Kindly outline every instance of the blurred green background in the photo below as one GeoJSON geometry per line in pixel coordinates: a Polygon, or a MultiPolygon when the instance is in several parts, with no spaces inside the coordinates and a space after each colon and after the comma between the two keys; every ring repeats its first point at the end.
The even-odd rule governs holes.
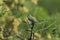
{"type": "Polygon", "coordinates": [[[28,24],[28,17],[27,19],[28,14],[29,14],[36,18],[38,22],[42,23],[40,24],[36,23],[34,27],[34,40],[60,40],[60,0],[0,0],[0,40],[28,40],[30,37],[30,31],[25,31],[27,30],[31,30],[30,27],[32,25],[28,24]]]}

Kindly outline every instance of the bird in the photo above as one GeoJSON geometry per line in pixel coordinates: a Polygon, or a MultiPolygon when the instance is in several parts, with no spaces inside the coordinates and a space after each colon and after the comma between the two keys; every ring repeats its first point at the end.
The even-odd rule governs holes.
{"type": "Polygon", "coordinates": [[[29,14],[28,16],[27,16],[29,21],[32,22],[36,23],[37,22],[38,22],[36,18],[29,14]]]}
{"type": "Polygon", "coordinates": [[[38,22],[36,18],[29,14],[28,13],[27,19],[28,17],[28,20],[31,25],[31,29],[33,29],[33,28],[36,22],[37,23],[38,22]]]}

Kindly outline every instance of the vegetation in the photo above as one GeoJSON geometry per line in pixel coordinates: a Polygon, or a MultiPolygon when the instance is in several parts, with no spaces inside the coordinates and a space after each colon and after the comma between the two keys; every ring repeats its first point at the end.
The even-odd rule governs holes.
{"type": "Polygon", "coordinates": [[[60,1],[58,0],[0,0],[0,40],[60,40],[60,17],[59,19],[60,15],[60,1]]]}

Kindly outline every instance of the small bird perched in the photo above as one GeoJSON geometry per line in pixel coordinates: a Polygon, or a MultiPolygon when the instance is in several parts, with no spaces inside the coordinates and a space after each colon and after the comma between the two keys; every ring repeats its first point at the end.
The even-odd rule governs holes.
{"type": "Polygon", "coordinates": [[[37,23],[35,22],[39,22],[36,20],[36,18],[29,14],[28,16],[27,16],[29,21],[32,22],[37,23]]]}

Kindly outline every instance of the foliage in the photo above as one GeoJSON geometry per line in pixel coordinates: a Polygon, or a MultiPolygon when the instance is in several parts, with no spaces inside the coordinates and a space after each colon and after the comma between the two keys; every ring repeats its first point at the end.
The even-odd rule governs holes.
{"type": "Polygon", "coordinates": [[[34,40],[59,40],[60,38],[60,17],[59,19],[60,15],[60,11],[59,13],[60,9],[59,3],[60,4],[59,0],[1,0],[0,3],[0,30],[1,28],[0,33],[0,39],[7,40],[29,40],[31,33],[30,34],[31,26],[30,21],[29,21],[27,16],[30,14],[31,15],[37,19],[38,23],[35,23],[33,30],[34,34],[34,40]]]}

